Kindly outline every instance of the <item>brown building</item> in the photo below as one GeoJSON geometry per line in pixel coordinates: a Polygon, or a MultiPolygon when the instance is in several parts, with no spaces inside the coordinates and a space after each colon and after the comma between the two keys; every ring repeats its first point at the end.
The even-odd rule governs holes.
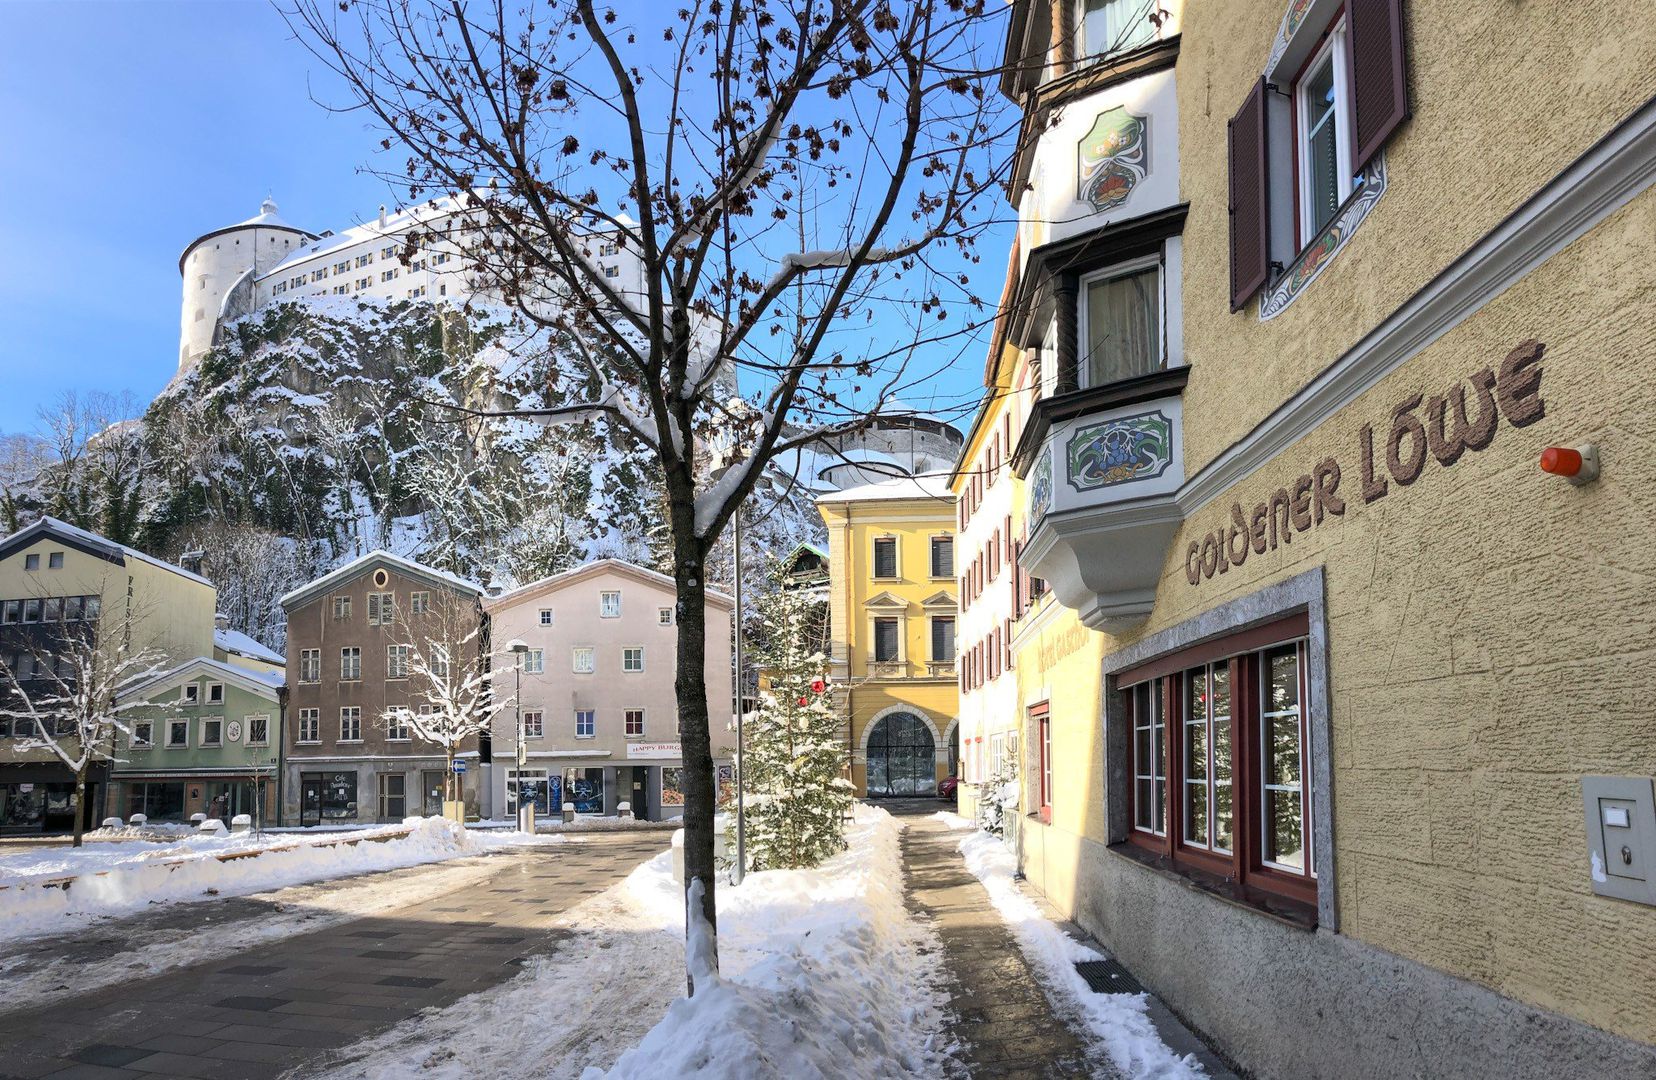
{"type": "MultiPolygon", "coordinates": [[[[455,666],[484,664],[487,636],[479,605],[479,585],[380,550],[351,562],[282,597],[288,629],[287,683],[290,689],[284,732],[283,822],[303,825],[399,821],[407,815],[441,815],[447,763],[443,746],[424,740],[408,724],[387,718],[393,710],[431,711],[432,680],[417,674],[413,654],[446,642],[455,666]]],[[[469,813],[477,813],[478,770],[486,754],[472,738],[460,746],[461,788],[469,813]]]]}

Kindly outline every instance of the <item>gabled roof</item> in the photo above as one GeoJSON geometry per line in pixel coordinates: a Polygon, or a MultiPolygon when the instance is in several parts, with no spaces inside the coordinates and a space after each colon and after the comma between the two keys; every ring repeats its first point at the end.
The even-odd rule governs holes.
{"type": "Polygon", "coordinates": [[[285,658],[244,633],[226,629],[215,629],[214,636],[215,647],[230,653],[244,656],[264,662],[279,665],[285,665],[285,658]]]}
{"type": "MultiPolygon", "coordinates": [[[[606,558],[592,561],[570,570],[546,577],[513,590],[484,600],[484,610],[492,612],[552,593],[578,582],[607,572],[619,574],[661,587],[676,594],[676,582],[672,577],[621,559],[606,558]]],[[[704,592],[709,602],[721,607],[734,609],[734,600],[728,594],[709,588],[704,592]]]]}
{"type": "Polygon", "coordinates": [[[468,580],[380,549],[368,553],[282,596],[278,602],[284,609],[303,602],[378,566],[383,566],[415,578],[474,597],[482,595],[482,586],[468,580]]]}
{"type": "Polygon", "coordinates": [[[212,587],[212,583],[203,577],[129,547],[69,524],[53,517],[45,516],[0,541],[0,560],[44,537],[49,537],[92,556],[105,559],[115,565],[124,566],[127,558],[133,559],[173,573],[193,582],[212,587]]]}
{"type": "Polygon", "coordinates": [[[117,696],[123,700],[146,697],[203,676],[209,677],[238,687],[274,702],[278,700],[278,692],[285,683],[285,674],[281,672],[254,672],[208,657],[196,657],[124,689],[117,696]]]}

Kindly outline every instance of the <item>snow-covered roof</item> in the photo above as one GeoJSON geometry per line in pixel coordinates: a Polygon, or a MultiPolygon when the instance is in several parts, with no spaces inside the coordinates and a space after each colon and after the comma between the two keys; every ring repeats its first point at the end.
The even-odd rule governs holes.
{"type": "Polygon", "coordinates": [[[283,260],[265,271],[260,277],[266,278],[287,272],[293,265],[368,241],[391,238],[422,222],[457,212],[461,209],[458,200],[446,197],[422,203],[386,216],[383,223],[377,218],[316,239],[310,243],[295,249],[283,260]]]}
{"type": "Polygon", "coordinates": [[[278,665],[284,665],[286,659],[250,636],[238,631],[226,629],[214,629],[214,646],[227,652],[278,665]]]}
{"type": "Polygon", "coordinates": [[[125,688],[117,696],[124,700],[146,696],[180,683],[205,675],[239,687],[273,701],[277,700],[277,692],[285,683],[285,672],[256,672],[207,657],[196,657],[125,688]]]}
{"type": "Polygon", "coordinates": [[[955,497],[941,477],[903,477],[832,492],[818,498],[818,504],[829,504],[870,501],[931,499],[952,503],[955,497]]]}
{"type": "MultiPolygon", "coordinates": [[[[676,582],[672,577],[628,561],[614,558],[603,558],[586,563],[576,568],[543,578],[484,601],[485,609],[492,612],[530,598],[554,591],[580,580],[606,572],[622,573],[656,584],[671,592],[676,592],[676,582]]],[[[705,593],[706,597],[722,606],[733,607],[734,598],[723,592],[708,587],[705,593]]]]}
{"type": "Polygon", "coordinates": [[[278,602],[284,608],[318,594],[363,572],[376,563],[383,563],[410,575],[440,583],[472,596],[482,595],[482,586],[464,578],[411,560],[382,549],[370,552],[282,596],[278,602]]]}
{"type": "Polygon", "coordinates": [[[264,226],[289,229],[295,231],[308,232],[287,222],[279,216],[277,204],[268,196],[260,205],[260,212],[254,216],[236,224],[233,228],[239,228],[253,226],[264,226]]]}
{"type": "Polygon", "coordinates": [[[131,558],[176,574],[193,582],[212,587],[212,583],[199,575],[153,557],[141,551],[71,525],[51,516],[45,516],[0,541],[0,558],[20,547],[33,542],[41,536],[54,536],[119,565],[124,565],[124,558],[131,558]]]}

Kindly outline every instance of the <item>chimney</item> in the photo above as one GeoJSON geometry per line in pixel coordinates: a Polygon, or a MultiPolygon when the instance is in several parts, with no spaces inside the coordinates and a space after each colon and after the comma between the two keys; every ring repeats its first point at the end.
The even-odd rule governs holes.
{"type": "Polygon", "coordinates": [[[378,225],[383,229],[387,223],[387,207],[382,203],[379,207],[378,225]]]}
{"type": "Polygon", "coordinates": [[[229,629],[229,620],[227,615],[222,612],[215,612],[214,618],[215,626],[215,630],[221,631],[225,631],[229,629]]]}
{"type": "Polygon", "coordinates": [[[205,551],[200,549],[192,549],[182,553],[179,558],[179,567],[190,573],[200,575],[202,562],[205,556],[205,551]]]}

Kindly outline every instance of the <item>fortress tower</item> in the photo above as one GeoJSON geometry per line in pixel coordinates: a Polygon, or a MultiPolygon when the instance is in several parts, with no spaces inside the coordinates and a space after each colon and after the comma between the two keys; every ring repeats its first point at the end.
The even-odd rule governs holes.
{"type": "Polygon", "coordinates": [[[298,248],[317,235],[281,220],[275,202],[266,198],[257,215],[240,223],[206,233],[185,248],[179,264],[182,280],[181,331],[179,366],[181,371],[214,345],[220,326],[254,309],[254,279],[290,256],[298,248]]]}

